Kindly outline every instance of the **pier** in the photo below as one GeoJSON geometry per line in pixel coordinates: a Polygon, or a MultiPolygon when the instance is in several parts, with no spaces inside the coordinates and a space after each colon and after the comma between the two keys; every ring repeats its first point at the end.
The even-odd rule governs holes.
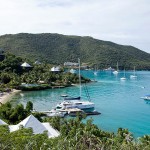
{"type": "Polygon", "coordinates": [[[83,110],[76,108],[69,108],[71,109],[66,109],[58,110],[54,109],[46,111],[38,111],[34,110],[33,113],[35,112],[42,113],[49,117],[59,116],[60,117],[70,116],[74,117],[83,115],[87,116],[92,115],[100,115],[101,113],[97,111],[88,112],[84,112],[83,110]]]}

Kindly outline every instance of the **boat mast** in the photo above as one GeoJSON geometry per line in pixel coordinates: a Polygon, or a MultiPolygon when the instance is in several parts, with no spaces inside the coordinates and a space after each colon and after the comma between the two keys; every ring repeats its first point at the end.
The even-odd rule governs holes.
{"type": "Polygon", "coordinates": [[[117,64],[117,71],[119,71],[118,66],[118,61],[117,64]]]}
{"type": "Polygon", "coordinates": [[[124,69],[124,78],[125,76],[125,67],[124,69]]]}
{"type": "Polygon", "coordinates": [[[79,80],[80,92],[80,98],[81,96],[81,79],[80,66],[80,59],[78,57],[79,69],[79,80]]]}

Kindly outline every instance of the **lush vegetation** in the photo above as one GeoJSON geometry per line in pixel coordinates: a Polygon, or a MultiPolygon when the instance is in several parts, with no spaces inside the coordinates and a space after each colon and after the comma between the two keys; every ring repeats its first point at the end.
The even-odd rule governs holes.
{"type": "MultiPolygon", "coordinates": [[[[25,68],[21,67],[21,64],[25,61],[20,57],[16,57],[15,55],[8,53],[2,55],[6,56],[5,57],[5,59],[1,61],[0,62],[0,91],[10,88],[14,88],[24,90],[38,90],[43,89],[60,86],[65,86],[63,87],[69,86],[74,83],[79,83],[79,78],[77,74],[72,74],[68,72],[65,72],[65,74],[62,70],[60,73],[51,72],[50,70],[52,67],[52,65],[43,63],[38,65],[33,63],[32,61],[27,61],[33,66],[30,68],[25,68]],[[33,87],[32,85],[28,86],[24,86],[20,83],[33,84],[33,87]]],[[[82,82],[89,82],[90,80],[82,77],[82,82]]]]}
{"type": "Polygon", "coordinates": [[[133,69],[133,66],[135,66],[137,70],[150,70],[150,54],[149,54],[131,46],[125,46],[116,44],[111,42],[94,39],[90,37],[68,36],[57,34],[33,34],[22,33],[14,35],[6,35],[0,36],[0,48],[7,52],[11,52],[17,56],[20,56],[24,58],[28,58],[31,60],[39,60],[43,62],[47,62],[53,64],[62,64],[69,61],[73,62],[77,62],[77,58],[80,58],[82,61],[91,65],[97,64],[98,68],[103,69],[107,67],[116,67],[117,60],[119,63],[119,69],[124,69],[124,67],[127,69],[133,69]]]}
{"type": "MultiPolygon", "coordinates": [[[[131,133],[126,129],[119,128],[116,134],[104,131],[100,129],[92,123],[92,119],[87,120],[86,123],[83,123],[82,118],[78,117],[72,119],[66,119],[57,117],[47,118],[41,119],[40,114],[36,114],[36,118],[37,116],[40,121],[48,122],[56,129],[60,131],[61,135],[56,138],[48,139],[46,132],[41,134],[34,135],[31,128],[27,129],[22,127],[20,130],[10,133],[7,125],[0,125],[0,149],[6,150],[10,150],[14,149],[19,150],[25,149],[26,150],[45,150],[49,149],[56,150],[144,150],[150,150],[150,136],[146,135],[137,139],[135,139],[131,133]]],[[[14,108],[13,109],[10,103],[8,103],[3,105],[0,110],[0,118],[4,120],[8,123],[13,123],[13,124],[17,123],[26,117],[30,114],[33,107],[32,103],[28,102],[25,109],[23,106],[19,105],[14,108]],[[10,112],[8,112],[11,111],[11,115],[10,112]]]]}
{"type": "Polygon", "coordinates": [[[18,123],[27,117],[31,112],[32,109],[33,111],[33,103],[29,101],[29,103],[28,101],[25,109],[24,106],[21,104],[19,104],[16,106],[15,107],[10,104],[12,103],[9,103],[9,102],[5,104],[0,107],[0,118],[7,122],[7,123],[12,124],[16,124],[18,123]]]}

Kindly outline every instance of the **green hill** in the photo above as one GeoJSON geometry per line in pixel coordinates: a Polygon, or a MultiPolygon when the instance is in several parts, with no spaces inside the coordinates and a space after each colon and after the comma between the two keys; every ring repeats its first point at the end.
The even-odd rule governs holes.
{"type": "Polygon", "coordinates": [[[35,34],[22,33],[18,34],[10,35],[12,34],[0,36],[0,49],[14,54],[21,57],[33,60],[33,61],[37,60],[46,62],[54,64],[62,64],[69,61],[73,62],[77,62],[77,58],[80,58],[82,62],[88,63],[92,65],[93,64],[97,64],[99,68],[105,68],[110,66],[115,67],[118,60],[119,63],[119,69],[123,69],[124,67],[127,69],[133,69],[133,66],[136,66],[136,69],[150,70],[150,54],[142,51],[134,47],[130,46],[125,46],[106,41],[98,40],[91,37],[69,36],[57,34],[44,33],[42,34],[35,34]]]}

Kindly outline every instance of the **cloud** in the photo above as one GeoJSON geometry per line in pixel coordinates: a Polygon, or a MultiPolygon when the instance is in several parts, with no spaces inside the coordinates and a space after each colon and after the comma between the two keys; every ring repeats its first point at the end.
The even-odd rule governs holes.
{"type": "Polygon", "coordinates": [[[29,0],[31,1],[23,0],[0,0],[0,29],[1,27],[0,34],[5,34],[25,32],[32,33],[41,33],[45,32],[52,33],[58,33],[70,35],[92,36],[99,39],[116,42],[121,44],[132,45],[148,52],[150,52],[150,39],[149,35],[150,23],[150,0],[128,0],[124,1],[116,0],[65,0],[29,0]]]}

